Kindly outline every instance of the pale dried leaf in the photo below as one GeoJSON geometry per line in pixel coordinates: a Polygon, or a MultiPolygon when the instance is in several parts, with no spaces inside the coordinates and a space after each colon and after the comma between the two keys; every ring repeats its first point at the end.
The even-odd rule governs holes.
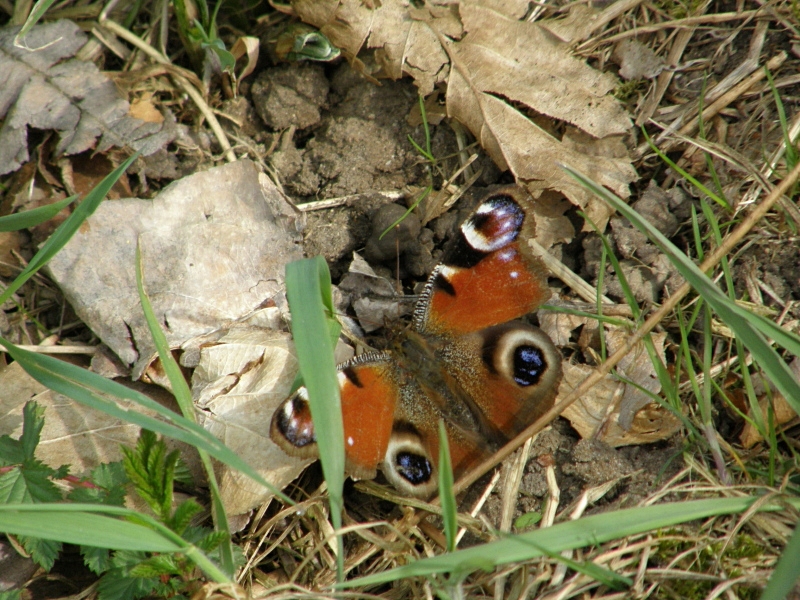
{"type": "Polygon", "coordinates": [[[649,47],[634,39],[627,39],[618,43],[615,47],[612,58],[620,65],[619,75],[627,80],[638,79],[652,79],[659,75],[666,65],[665,61],[660,57],[649,47]]]}
{"type": "Polygon", "coordinates": [[[302,218],[268,178],[260,175],[252,162],[244,160],[186,177],[163,190],[154,200],[127,199],[104,202],[49,265],[50,272],[79,316],[126,364],[136,363],[133,375],[137,378],[156,353],[140,307],[135,278],[135,252],[138,243],[141,248],[145,288],[170,345],[176,347],[192,337],[212,331],[257,309],[264,301],[281,294],[285,263],[302,257],[299,232],[302,218]]]}
{"type": "MultiPolygon", "coordinates": [[[[773,422],[775,427],[783,426],[798,419],[798,415],[781,394],[773,391],[772,398],[773,422]]],[[[746,421],[740,437],[743,447],[749,448],[764,440],[757,428],[752,425],[750,421],[746,421]]],[[[767,422],[767,417],[770,399],[766,392],[763,382],[760,377],[754,376],[753,384],[757,394],[764,394],[759,400],[762,422],[767,422]]],[[[795,357],[788,366],[793,373],[800,379],[800,358],[795,357]]],[[[776,388],[771,386],[772,391],[776,388]]]]}
{"type": "MultiPolygon", "coordinates": [[[[253,319],[236,324],[213,343],[203,342],[199,347],[200,357],[192,379],[193,394],[205,428],[220,439],[278,489],[283,489],[311,462],[290,457],[271,441],[269,431],[273,412],[288,395],[297,372],[297,363],[289,335],[260,327],[253,319]]],[[[227,512],[233,515],[244,513],[270,499],[272,493],[239,472],[222,465],[217,466],[223,503],[227,512]]]]}
{"type": "Polygon", "coordinates": [[[408,312],[408,305],[400,303],[394,286],[391,281],[376,274],[371,266],[355,251],[348,272],[343,278],[339,285],[340,290],[350,295],[352,304],[361,327],[365,333],[370,333],[384,326],[387,321],[394,321],[408,312]]]}
{"type": "Polygon", "coordinates": [[[609,94],[617,84],[612,76],[592,68],[584,62],[570,55],[567,46],[554,38],[549,32],[536,24],[507,18],[501,14],[478,5],[463,4],[460,11],[467,34],[460,42],[451,45],[459,61],[453,65],[475,87],[474,92],[490,93],[524,104],[545,115],[570,123],[597,138],[626,133],[631,127],[630,119],[620,104],[609,94]]]}
{"type": "Polygon", "coordinates": [[[539,197],[533,206],[536,222],[535,240],[543,247],[549,249],[560,243],[569,243],[574,238],[575,230],[570,219],[564,214],[570,209],[571,205],[561,194],[545,191],[539,197]]]}
{"type": "MultiPolygon", "coordinates": [[[[606,376],[597,384],[565,410],[562,414],[584,439],[593,437],[615,447],[651,443],[668,438],[680,430],[681,422],[670,411],[654,403],[648,404],[637,411],[628,430],[619,425],[618,414],[615,410],[621,384],[610,376],[606,376]]],[[[559,390],[559,397],[568,394],[593,372],[590,366],[564,363],[563,368],[564,375],[559,390]]]]}
{"type": "Polygon", "coordinates": [[[547,311],[541,310],[538,315],[540,327],[553,341],[557,346],[562,347],[566,346],[571,342],[574,331],[579,327],[588,327],[596,329],[598,321],[594,319],[566,313],[562,313],[554,311],[547,311]]]}
{"type": "MultiPolygon", "coordinates": [[[[619,404],[618,415],[618,422],[623,429],[629,428],[639,410],[653,401],[653,395],[657,396],[661,390],[661,385],[654,366],[644,344],[640,342],[618,363],[617,370],[621,376],[637,385],[626,384],[624,394],[619,404]]],[[[619,327],[606,327],[606,340],[609,354],[612,354],[627,341],[630,333],[619,327]]],[[[665,362],[664,345],[666,333],[656,333],[650,335],[657,354],[663,363],[665,362]]]]}
{"type": "MultiPolygon", "coordinates": [[[[138,427],[84,406],[39,384],[24,371],[18,363],[12,363],[0,371],[0,432],[17,439],[22,432],[23,409],[26,402],[33,400],[45,408],[44,425],[35,457],[54,468],[70,464],[72,474],[83,475],[100,464],[122,460],[121,445],[135,446],[140,431],[138,427]]],[[[132,408],[153,416],[153,414],[129,402],[116,400],[124,408],[132,408]]]]}
{"type": "Polygon", "coordinates": [[[94,148],[100,153],[113,146],[133,148],[149,155],[162,148],[176,137],[175,121],[171,116],[161,122],[146,121],[130,116],[128,102],[120,96],[116,86],[92,63],[71,58],[85,43],[87,38],[73,21],[63,20],[35,26],[25,38],[26,48],[15,46],[13,41],[20,28],[0,28],[0,118],[5,118],[0,133],[0,174],[10,173],[29,160],[28,128],[58,131],[60,139],[55,151],[56,155],[72,155],[94,148]]]}
{"type": "Polygon", "coordinates": [[[566,18],[542,20],[538,23],[548,30],[564,42],[569,43],[586,39],[596,26],[595,20],[601,12],[589,4],[575,3],[570,9],[569,13],[566,18]]]}
{"type": "Polygon", "coordinates": [[[245,36],[237,38],[230,51],[237,61],[246,56],[247,58],[242,67],[241,72],[237,74],[238,81],[241,81],[252,73],[256,69],[259,53],[260,41],[258,37],[245,36]]]}

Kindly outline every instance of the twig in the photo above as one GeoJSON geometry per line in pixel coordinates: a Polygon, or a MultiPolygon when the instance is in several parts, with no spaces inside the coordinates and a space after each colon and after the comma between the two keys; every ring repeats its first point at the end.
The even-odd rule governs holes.
{"type": "MultiPolygon", "coordinates": [[[[31,352],[46,354],[63,354],[86,355],[93,355],[97,353],[98,349],[96,346],[79,346],[75,345],[67,346],[22,345],[21,345],[17,345],[16,348],[22,349],[31,352]]],[[[0,352],[6,352],[5,348],[0,348],[0,352]]]]}
{"type": "Polygon", "coordinates": [[[759,14],[760,10],[748,10],[750,11],[721,13],[695,16],[642,26],[638,25],[631,29],[597,40],[589,40],[577,48],[578,53],[590,50],[598,43],[609,44],[633,37],[637,37],[646,34],[658,32],[665,29],[682,29],[693,28],[699,25],[724,23],[730,21],[751,18],[759,14]]]}
{"type": "MultiPolygon", "coordinates": [[[[651,118],[660,104],[662,99],[674,77],[674,71],[670,69],[661,72],[657,79],[655,88],[653,92],[646,100],[636,119],[636,125],[640,127],[651,118]]],[[[678,64],[690,40],[694,33],[694,29],[689,30],[684,29],[678,31],[667,58],[667,64],[673,66],[678,64]]],[[[704,14],[709,2],[705,2],[697,11],[704,14]]]]}
{"type": "MultiPolygon", "coordinates": [[[[333,208],[347,204],[350,201],[367,195],[362,193],[316,201],[306,203],[298,205],[298,209],[304,212],[308,212],[333,208]]],[[[406,195],[400,191],[375,191],[368,194],[377,194],[384,197],[388,200],[395,201],[403,198],[406,195]]]]}

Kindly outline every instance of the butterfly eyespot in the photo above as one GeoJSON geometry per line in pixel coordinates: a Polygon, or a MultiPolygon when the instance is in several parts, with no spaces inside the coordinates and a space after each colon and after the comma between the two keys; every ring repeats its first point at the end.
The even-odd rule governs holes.
{"type": "Polygon", "coordinates": [[[399,475],[405,478],[411,484],[416,486],[430,481],[432,477],[433,468],[429,460],[424,456],[408,452],[401,452],[395,455],[395,467],[399,475]]]}
{"type": "Polygon", "coordinates": [[[483,335],[483,343],[482,356],[484,363],[491,373],[499,373],[522,388],[532,389],[538,387],[548,390],[554,387],[560,377],[560,355],[549,337],[536,327],[520,322],[512,322],[484,330],[483,335]]]}
{"type": "Polygon", "coordinates": [[[414,427],[403,423],[397,423],[390,440],[382,466],[384,474],[391,484],[406,494],[424,498],[429,497],[437,488],[436,469],[428,450],[414,427]]]}
{"type": "Polygon", "coordinates": [[[486,200],[478,207],[473,215],[462,225],[461,230],[467,242],[476,250],[484,252],[491,252],[499,249],[515,241],[521,231],[525,216],[525,212],[511,196],[503,194],[499,194],[486,200]]]}
{"type": "Polygon", "coordinates": [[[537,384],[543,373],[547,369],[547,364],[542,350],[538,347],[530,345],[522,345],[515,348],[513,358],[513,378],[515,382],[524,387],[537,384]]]}
{"type": "Polygon", "coordinates": [[[301,388],[293,397],[285,401],[274,413],[270,430],[270,437],[289,454],[295,456],[307,456],[315,450],[316,438],[305,388],[301,388]]]}

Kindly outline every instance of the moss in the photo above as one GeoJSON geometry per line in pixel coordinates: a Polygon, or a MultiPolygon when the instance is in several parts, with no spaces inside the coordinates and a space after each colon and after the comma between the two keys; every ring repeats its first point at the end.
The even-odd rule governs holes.
{"type": "MultiPolygon", "coordinates": [[[[673,567],[695,573],[718,574],[720,566],[728,578],[735,578],[747,572],[748,565],[740,563],[760,559],[764,551],[752,537],[743,533],[738,534],[729,545],[725,545],[726,538],[689,539],[686,532],[679,529],[672,529],[658,532],[658,537],[663,538],[654,549],[651,560],[662,565],[670,564],[677,555],[686,555],[673,567]],[[666,539],[675,537],[688,539],[666,539]]],[[[664,582],[657,590],[654,597],[661,599],[684,598],[689,599],[705,597],[715,586],[715,582],[676,578],[664,582]]],[[[742,585],[734,587],[737,597],[748,599],[759,598],[760,592],[759,588],[742,585]]]]}
{"type": "Polygon", "coordinates": [[[701,4],[701,0],[655,0],[655,5],[674,19],[681,19],[693,15],[701,4]]]}
{"type": "Polygon", "coordinates": [[[646,91],[649,85],[647,81],[643,79],[635,79],[621,83],[621,84],[616,87],[613,93],[614,97],[623,102],[626,102],[638,96],[646,91]]]}

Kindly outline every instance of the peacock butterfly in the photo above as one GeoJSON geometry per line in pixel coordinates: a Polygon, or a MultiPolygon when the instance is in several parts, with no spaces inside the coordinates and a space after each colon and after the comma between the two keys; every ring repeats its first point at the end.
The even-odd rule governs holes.
{"type": "MultiPolygon", "coordinates": [[[[438,421],[444,419],[456,478],[481,462],[551,407],[561,375],[561,356],[548,336],[541,330],[517,319],[538,308],[550,295],[543,262],[531,252],[527,242],[535,235],[531,196],[521,188],[513,186],[496,190],[484,198],[462,225],[444,255],[443,261],[434,269],[415,308],[411,325],[394,336],[390,351],[366,353],[338,366],[346,449],[346,470],[354,479],[375,478],[379,465],[389,481],[404,494],[427,498],[437,489],[438,421]]],[[[306,390],[302,388],[278,407],[271,421],[271,438],[289,455],[301,457],[318,456],[306,390]]]]}

